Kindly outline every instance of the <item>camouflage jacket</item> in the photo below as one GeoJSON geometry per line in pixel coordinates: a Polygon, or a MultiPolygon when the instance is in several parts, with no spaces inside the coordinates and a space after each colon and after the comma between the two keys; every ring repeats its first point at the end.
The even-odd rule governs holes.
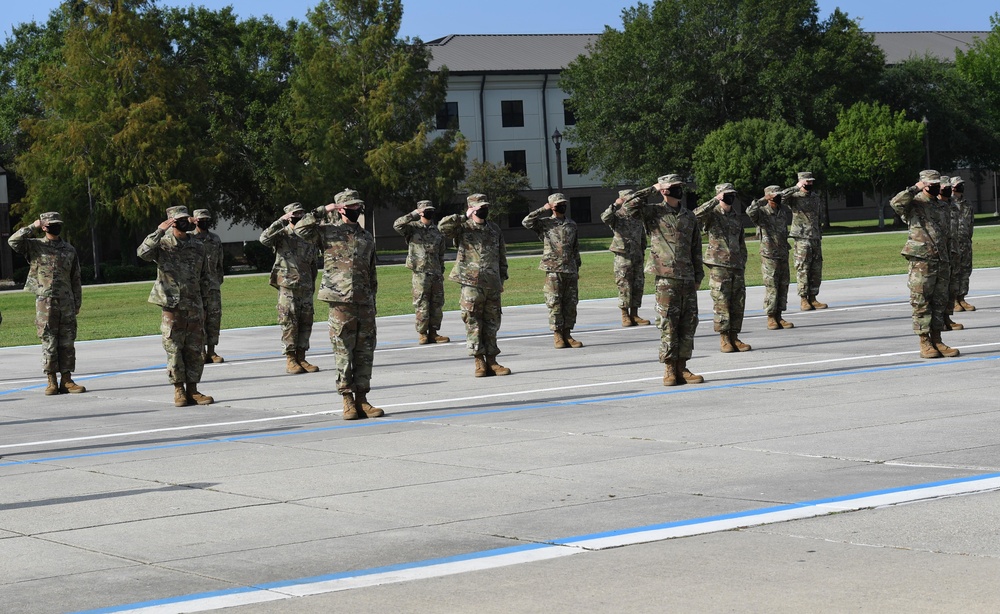
{"type": "Polygon", "coordinates": [[[638,213],[641,203],[633,202],[620,205],[613,203],[601,214],[601,220],[613,230],[614,234],[609,250],[633,260],[642,259],[646,246],[646,233],[643,221],[638,213]]]}
{"type": "Polygon", "coordinates": [[[9,237],[8,242],[12,249],[25,257],[30,266],[24,289],[35,293],[36,296],[74,302],[76,311],[79,312],[82,303],[81,274],[79,260],[75,248],[66,241],[59,239],[50,241],[46,238],[31,238],[34,226],[25,226],[9,237]]]}
{"type": "Polygon", "coordinates": [[[539,269],[548,272],[578,275],[581,262],[576,222],[566,217],[561,219],[554,216],[551,211],[543,207],[529,213],[521,222],[524,227],[536,233],[543,242],[543,254],[540,262],[539,269]]]}
{"type": "Polygon", "coordinates": [[[508,278],[508,270],[505,244],[502,232],[496,223],[489,221],[481,224],[469,219],[462,213],[444,217],[437,226],[445,236],[454,240],[457,246],[456,260],[449,278],[461,284],[491,290],[503,291],[503,282],[508,278]]]}
{"type": "Polygon", "coordinates": [[[695,209],[694,214],[708,235],[708,247],[704,262],[710,266],[717,266],[742,270],[746,268],[747,252],[741,212],[733,205],[728,213],[723,210],[719,200],[714,198],[695,209]]]}
{"type": "Polygon", "coordinates": [[[270,278],[270,286],[277,288],[288,288],[298,293],[312,295],[315,288],[315,282],[318,272],[317,259],[318,251],[315,244],[297,235],[287,221],[278,219],[261,233],[259,240],[264,245],[271,248],[275,253],[275,259],[270,278]]]}
{"type": "Polygon", "coordinates": [[[747,214],[753,222],[760,230],[760,257],[778,260],[787,260],[789,252],[788,237],[788,226],[792,216],[791,212],[783,202],[776,207],[771,207],[766,197],[754,201],[747,210],[747,214]]]}
{"type": "Polygon", "coordinates": [[[205,249],[206,264],[212,284],[212,290],[219,290],[224,280],[223,246],[220,237],[216,234],[210,231],[206,231],[188,233],[194,238],[201,241],[204,245],[205,249]]]}
{"type": "Polygon", "coordinates": [[[890,200],[890,207],[908,224],[909,230],[908,239],[901,254],[906,257],[930,260],[948,261],[950,249],[949,243],[950,227],[950,218],[945,207],[929,197],[914,185],[899,193],[890,200]]]}
{"type": "Polygon", "coordinates": [[[408,253],[405,266],[415,272],[434,275],[443,276],[444,270],[444,260],[446,249],[446,241],[444,236],[435,224],[426,225],[421,221],[419,214],[408,213],[396,219],[393,225],[393,229],[405,238],[408,246],[408,253]]]}
{"type": "Polygon", "coordinates": [[[699,286],[704,276],[701,233],[697,219],[693,213],[682,205],[675,209],[664,202],[641,205],[641,217],[650,236],[650,256],[645,271],[659,277],[664,277],[682,280],[692,280],[699,286]]]}
{"type": "Polygon", "coordinates": [[[792,213],[792,220],[790,236],[796,239],[809,239],[818,240],[822,238],[823,211],[823,205],[818,193],[809,193],[794,186],[783,190],[782,195],[782,202],[788,206],[792,213]]]}
{"type": "Polygon", "coordinates": [[[956,211],[953,215],[955,230],[954,235],[959,243],[966,245],[970,242],[974,231],[974,212],[972,204],[963,197],[953,200],[956,211]]]}
{"type": "Polygon", "coordinates": [[[308,214],[296,224],[294,231],[298,236],[312,242],[323,252],[324,270],[318,294],[319,300],[331,303],[349,303],[376,306],[377,281],[374,237],[359,224],[335,223],[322,222],[326,217],[325,207],[321,206],[308,214]]]}
{"type": "Polygon", "coordinates": [[[204,243],[186,235],[184,239],[175,238],[172,228],[165,231],[158,228],[147,237],[136,251],[140,258],[157,263],[157,277],[149,296],[148,302],[167,308],[202,309],[209,294],[212,283],[206,262],[204,243]]]}

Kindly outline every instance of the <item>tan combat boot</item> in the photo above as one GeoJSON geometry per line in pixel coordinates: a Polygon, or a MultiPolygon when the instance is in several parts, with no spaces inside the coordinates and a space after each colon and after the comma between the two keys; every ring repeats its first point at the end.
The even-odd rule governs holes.
{"type": "Polygon", "coordinates": [[[675,361],[671,359],[667,359],[665,363],[665,367],[663,379],[663,386],[675,386],[679,384],[678,379],[677,366],[675,361]]]}
{"type": "Polygon", "coordinates": [[[61,382],[59,389],[59,393],[73,393],[73,394],[86,392],[86,387],[76,384],[72,379],[70,372],[63,372],[61,382]]]}
{"type": "Polygon", "coordinates": [[[214,398],[200,393],[197,389],[197,383],[189,382],[187,385],[187,395],[188,399],[192,404],[203,405],[209,405],[214,402],[214,398]]]}
{"type": "Polygon", "coordinates": [[[958,349],[952,348],[943,343],[941,336],[941,331],[933,331],[930,333],[931,341],[934,347],[942,356],[951,358],[952,357],[956,357],[960,355],[960,351],[958,349]]]}
{"type": "Polygon", "coordinates": [[[778,322],[783,329],[789,329],[794,328],[794,324],[788,321],[784,320],[781,316],[781,312],[776,312],[775,317],[778,322]]]}
{"type": "Polygon", "coordinates": [[[767,317],[767,328],[770,330],[778,330],[783,328],[778,319],[780,317],[776,314],[769,314],[767,317]]]}
{"type": "Polygon", "coordinates": [[[183,407],[192,404],[189,400],[185,392],[184,384],[174,384],[174,403],[175,407],[183,407]]]}
{"type": "Polygon", "coordinates": [[[634,306],[630,311],[630,317],[634,324],[640,326],[645,325],[649,325],[650,321],[643,318],[639,317],[637,312],[638,308],[634,306]]]}
{"type": "Polygon", "coordinates": [[[751,350],[752,348],[750,345],[743,342],[738,338],[737,333],[731,333],[730,336],[732,345],[737,351],[742,352],[746,352],[751,350]]]}
{"type": "Polygon", "coordinates": [[[953,304],[953,312],[961,312],[966,311],[964,307],[961,303],[961,297],[956,297],[953,304]]]}
{"type": "Polygon", "coordinates": [[[501,365],[496,362],[496,356],[486,356],[486,361],[487,365],[495,376],[503,376],[508,375],[512,373],[511,369],[505,367],[501,365]]]}
{"type": "Polygon", "coordinates": [[[732,353],[738,351],[732,344],[729,332],[721,332],[720,335],[720,349],[722,353],[732,353]]]}
{"type": "Polygon", "coordinates": [[[959,302],[965,311],[976,311],[976,307],[968,303],[965,299],[965,295],[959,296],[959,302]]]}
{"type": "Polygon", "coordinates": [[[563,334],[563,338],[568,345],[572,348],[579,348],[583,347],[583,343],[575,339],[571,335],[571,330],[567,328],[562,329],[563,334]]]}
{"type": "Polygon", "coordinates": [[[48,396],[56,395],[60,393],[60,391],[56,373],[47,373],[48,384],[43,393],[48,396]]]}
{"type": "Polygon", "coordinates": [[[485,356],[481,355],[475,355],[475,368],[474,377],[481,377],[492,376],[493,372],[489,368],[485,356]]]}
{"type": "Polygon", "coordinates": [[[559,349],[563,349],[569,347],[567,342],[563,335],[563,329],[557,329],[553,331],[554,348],[559,349]]]}
{"type": "Polygon", "coordinates": [[[294,352],[286,353],[286,373],[293,374],[301,374],[306,372],[304,368],[300,365],[294,352]]]}
{"type": "Polygon", "coordinates": [[[629,310],[622,308],[621,310],[622,314],[621,319],[623,327],[629,327],[636,326],[636,323],[631,316],[629,310]]]}
{"type": "Polygon", "coordinates": [[[312,373],[319,371],[319,367],[316,366],[306,361],[306,357],[305,354],[306,350],[302,348],[298,348],[296,351],[296,361],[299,365],[305,372],[312,373]]]}
{"type": "Polygon", "coordinates": [[[384,415],[384,411],[380,408],[374,406],[369,403],[366,397],[367,392],[358,391],[355,396],[355,406],[358,411],[364,414],[365,417],[370,418],[376,418],[384,415]]]}
{"type": "Polygon", "coordinates": [[[929,334],[925,333],[919,335],[920,351],[920,357],[927,359],[941,358],[942,357],[941,353],[937,350],[932,342],[929,334]]]}
{"type": "Polygon", "coordinates": [[[342,415],[344,420],[355,420],[365,418],[366,415],[358,412],[354,396],[351,392],[345,392],[343,395],[343,411],[342,415]]]}
{"type": "Polygon", "coordinates": [[[441,335],[435,330],[430,330],[428,334],[429,338],[433,339],[434,343],[450,343],[450,338],[446,336],[441,335]]]}
{"type": "Polygon", "coordinates": [[[205,364],[216,363],[225,363],[224,358],[218,355],[215,351],[215,346],[209,345],[205,354],[205,364]]]}
{"type": "Polygon", "coordinates": [[[686,366],[686,360],[677,360],[677,370],[680,371],[680,375],[686,383],[691,384],[702,383],[705,381],[703,376],[692,373],[686,366]]]}
{"type": "Polygon", "coordinates": [[[800,306],[801,311],[809,311],[815,309],[811,303],[808,297],[801,297],[800,306]]]}
{"type": "Polygon", "coordinates": [[[810,305],[815,309],[824,309],[828,308],[828,305],[817,300],[816,296],[810,296],[809,299],[810,305]]]}
{"type": "Polygon", "coordinates": [[[433,338],[426,333],[419,333],[418,344],[423,345],[434,343],[433,338]]]}
{"type": "Polygon", "coordinates": [[[964,330],[964,325],[956,322],[951,319],[949,315],[944,315],[944,322],[947,330],[964,330]]]}

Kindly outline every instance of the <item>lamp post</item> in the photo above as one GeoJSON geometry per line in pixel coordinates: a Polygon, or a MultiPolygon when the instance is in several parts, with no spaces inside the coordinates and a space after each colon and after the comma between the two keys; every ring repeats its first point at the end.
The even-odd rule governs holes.
{"type": "Polygon", "coordinates": [[[561,148],[562,134],[556,129],[551,136],[553,142],[555,147],[557,172],[557,183],[559,191],[561,192],[563,188],[561,153],[561,148]]]}
{"type": "Polygon", "coordinates": [[[925,146],[926,166],[925,168],[930,169],[931,167],[930,157],[929,138],[928,129],[929,121],[925,114],[922,118],[921,123],[924,128],[924,142],[925,146]]]}
{"type": "Polygon", "coordinates": [[[8,241],[10,234],[9,202],[7,186],[7,171],[2,167],[0,167],[0,280],[12,280],[13,276],[13,268],[12,253],[8,241]]]}

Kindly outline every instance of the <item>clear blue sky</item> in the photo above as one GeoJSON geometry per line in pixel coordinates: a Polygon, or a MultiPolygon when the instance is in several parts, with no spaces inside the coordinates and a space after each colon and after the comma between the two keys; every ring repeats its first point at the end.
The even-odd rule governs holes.
{"type": "MultiPolygon", "coordinates": [[[[602,31],[605,24],[620,27],[621,8],[635,5],[636,1],[606,0],[404,0],[402,35],[430,40],[449,34],[512,33],[593,33],[602,31]]],[[[818,0],[821,17],[825,17],[838,6],[851,16],[862,18],[862,27],[868,31],[990,30],[989,17],[1000,10],[1000,3],[993,0],[958,0],[951,2],[936,0],[818,0]]],[[[158,0],[161,6],[201,5],[216,9],[231,5],[240,17],[269,14],[281,23],[291,18],[302,19],[317,0],[204,0],[189,2],[181,0],[158,0]]],[[[59,4],[59,0],[3,0],[0,4],[0,27],[4,39],[10,34],[12,24],[34,20],[45,22],[49,12],[59,4]]]]}

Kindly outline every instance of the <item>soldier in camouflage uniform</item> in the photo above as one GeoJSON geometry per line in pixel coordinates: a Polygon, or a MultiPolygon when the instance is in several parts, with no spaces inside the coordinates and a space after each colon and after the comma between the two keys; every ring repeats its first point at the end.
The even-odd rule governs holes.
{"type": "Polygon", "coordinates": [[[709,268],[711,296],[714,308],[714,330],[720,334],[720,348],[723,353],[751,351],[751,346],[741,341],[737,336],[741,331],[744,317],[746,292],[745,283],[745,270],[747,253],[741,211],[733,205],[736,201],[736,192],[732,183],[722,183],[715,186],[716,196],[696,209],[694,214],[708,234],[709,244],[704,262],[709,268]]]}
{"type": "Polygon", "coordinates": [[[467,332],[467,347],[470,355],[475,358],[475,377],[509,375],[511,370],[497,363],[496,358],[500,351],[497,345],[497,335],[501,322],[501,298],[504,282],[508,277],[505,244],[502,232],[496,223],[488,221],[489,205],[484,194],[472,194],[467,197],[467,209],[465,214],[457,214],[445,217],[439,222],[438,227],[445,236],[454,240],[457,246],[456,260],[449,278],[461,285],[460,305],[467,332]]]}
{"type": "Polygon", "coordinates": [[[638,191],[626,190],[619,191],[619,198],[601,214],[601,220],[613,230],[614,234],[609,250],[614,253],[614,272],[619,294],[619,304],[622,314],[622,327],[650,324],[650,321],[639,317],[638,310],[641,305],[644,289],[643,259],[646,246],[646,233],[642,220],[639,215],[641,204],[654,189],[650,187],[638,191]]]}
{"type": "Polygon", "coordinates": [[[318,271],[317,262],[318,251],[315,244],[295,234],[295,228],[305,215],[305,211],[301,203],[295,202],[284,207],[284,214],[261,233],[259,242],[275,251],[275,259],[270,278],[270,285],[278,290],[277,310],[283,348],[283,352],[286,356],[286,372],[291,374],[312,373],[320,369],[306,360],[306,353],[310,347],[310,339],[314,318],[314,294],[315,282],[318,271]]]}
{"type": "Polygon", "coordinates": [[[827,305],[818,301],[817,297],[822,279],[822,227],[823,205],[815,189],[815,181],[811,172],[798,172],[798,183],[782,192],[783,201],[792,212],[792,223],[790,235],[795,241],[795,266],[797,274],[798,293],[801,299],[801,310],[827,309],[827,305]]]}
{"type": "Polygon", "coordinates": [[[203,242],[205,249],[206,261],[211,281],[209,295],[205,305],[205,329],[206,347],[204,356],[206,364],[211,363],[223,363],[224,359],[215,352],[215,348],[218,343],[221,324],[222,307],[221,292],[221,285],[224,281],[223,247],[220,237],[209,230],[211,223],[211,212],[207,209],[198,209],[193,212],[191,222],[196,225],[195,230],[191,233],[193,237],[203,242]]]}
{"type": "Polygon", "coordinates": [[[419,344],[440,343],[448,343],[451,338],[437,334],[442,324],[444,297],[444,258],[446,250],[445,238],[435,223],[436,210],[431,201],[424,200],[417,202],[417,208],[409,213],[398,218],[393,225],[394,230],[405,238],[408,246],[406,265],[412,272],[412,293],[419,344]]]}
{"type": "Polygon", "coordinates": [[[316,208],[295,225],[294,233],[318,246],[323,253],[324,267],[318,298],[329,305],[330,337],[336,359],[338,392],[343,396],[343,419],[350,420],[384,416],[383,410],[370,404],[367,399],[370,388],[376,338],[376,304],[377,282],[374,237],[357,222],[364,210],[364,203],[355,190],[347,189],[335,195],[334,203],[316,208]],[[327,213],[332,212],[339,218],[339,222],[332,223],[325,221],[327,213]]]}
{"type": "Polygon", "coordinates": [[[687,383],[702,383],[704,378],[688,370],[687,363],[693,354],[694,337],[698,322],[697,290],[704,276],[702,254],[702,239],[697,217],[681,203],[685,182],[679,174],[660,176],[656,187],[663,197],[663,202],[641,205],[640,214],[650,238],[650,258],[645,272],[655,274],[658,323],[661,333],[659,360],[666,365],[662,384],[669,386],[687,383]]]}
{"type": "Polygon", "coordinates": [[[576,222],[566,217],[568,201],[563,194],[557,193],[549,196],[544,206],[528,214],[522,221],[522,226],[538,235],[543,242],[544,247],[539,269],[546,272],[546,279],[543,290],[549,313],[549,325],[554,335],[554,348],[561,349],[569,347],[580,348],[583,344],[572,337],[571,332],[575,326],[577,317],[579,267],[581,263],[576,222]]]}
{"type": "Polygon", "coordinates": [[[941,341],[946,305],[949,298],[949,218],[943,207],[939,204],[940,174],[933,170],[925,170],[920,172],[920,181],[891,198],[890,205],[909,227],[908,239],[901,253],[909,264],[909,278],[910,300],[913,311],[913,330],[920,338],[920,354],[922,358],[954,357],[959,355],[959,351],[946,345],[941,341]]]}
{"type": "Polygon", "coordinates": [[[940,179],[940,189],[938,197],[938,204],[947,220],[949,253],[949,292],[944,311],[944,324],[943,331],[960,330],[964,329],[964,325],[953,321],[951,317],[954,312],[954,301],[957,290],[957,277],[958,255],[957,251],[958,211],[952,200],[952,194],[951,177],[942,175],[940,179]]]}
{"type": "Polygon", "coordinates": [[[788,258],[789,251],[788,240],[788,226],[791,220],[791,211],[783,204],[780,186],[772,185],[765,188],[763,198],[754,201],[747,210],[747,214],[760,231],[760,250],[762,275],[765,288],[764,311],[768,316],[767,328],[773,330],[793,328],[793,324],[782,318],[782,312],[787,308],[787,293],[790,280],[788,258]]]}
{"type": "Polygon", "coordinates": [[[82,303],[81,274],[79,261],[75,248],[60,238],[63,222],[58,212],[42,213],[34,223],[19,230],[9,237],[8,242],[12,249],[25,257],[30,266],[24,289],[36,293],[36,329],[42,344],[42,365],[48,381],[44,394],[51,395],[62,393],[84,393],[86,388],[73,382],[71,374],[76,368],[75,340],[77,332],[77,317],[82,303]],[[44,238],[31,238],[36,229],[41,229],[45,234],[44,238]],[[57,374],[61,374],[61,384],[57,379],[57,374]]]}
{"type": "Polygon", "coordinates": [[[157,278],[147,301],[162,307],[161,329],[163,346],[167,355],[167,377],[174,386],[174,405],[180,407],[194,404],[209,405],[215,400],[211,397],[200,393],[197,389],[204,369],[205,321],[204,305],[209,295],[212,284],[203,242],[187,234],[194,229],[187,208],[181,205],[167,208],[167,219],[150,233],[136,251],[141,259],[157,263],[157,278]]]}
{"type": "Polygon", "coordinates": [[[975,307],[966,301],[966,297],[969,291],[969,284],[973,266],[972,239],[974,228],[974,213],[972,204],[965,199],[964,194],[965,185],[961,176],[952,177],[953,199],[956,212],[954,218],[956,249],[958,259],[957,266],[952,266],[955,273],[953,305],[954,311],[976,311],[975,307]]]}

